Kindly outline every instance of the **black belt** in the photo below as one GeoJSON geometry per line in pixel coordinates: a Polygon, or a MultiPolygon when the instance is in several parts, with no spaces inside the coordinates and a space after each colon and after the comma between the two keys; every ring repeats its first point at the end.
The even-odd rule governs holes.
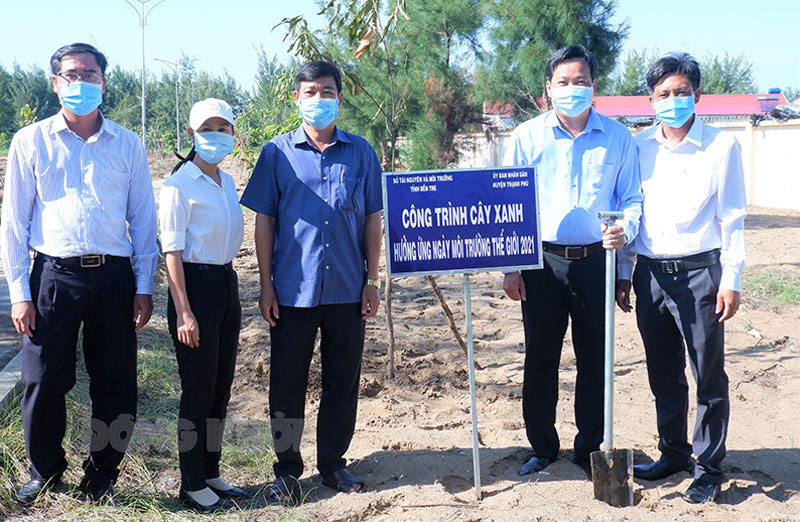
{"type": "Polygon", "coordinates": [[[223,265],[207,264],[199,263],[183,262],[184,269],[185,268],[193,269],[201,271],[212,271],[225,272],[233,270],[232,266],[232,262],[223,265]]]}
{"type": "Polygon", "coordinates": [[[639,258],[644,260],[647,266],[653,270],[662,273],[671,274],[704,268],[717,264],[719,262],[720,252],[719,248],[705,252],[679,258],[667,259],[655,259],[640,255],[639,258]]]}
{"type": "Polygon", "coordinates": [[[115,256],[103,254],[92,254],[80,256],[66,257],[57,257],[37,252],[36,256],[48,261],[52,261],[60,265],[65,266],[87,268],[92,268],[101,266],[107,263],[123,261],[129,261],[129,258],[125,257],[115,256]]]}
{"type": "Polygon", "coordinates": [[[543,242],[542,247],[545,252],[561,256],[569,260],[583,259],[604,250],[602,246],[602,242],[598,242],[587,245],[572,246],[562,245],[547,242],[543,242]]]}

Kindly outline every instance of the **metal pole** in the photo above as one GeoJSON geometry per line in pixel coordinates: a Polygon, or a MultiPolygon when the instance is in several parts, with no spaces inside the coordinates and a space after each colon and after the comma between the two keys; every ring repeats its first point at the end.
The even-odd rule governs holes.
{"type": "Polygon", "coordinates": [[[146,151],[146,88],[145,81],[146,77],[145,60],[145,29],[147,17],[152,10],[166,0],[160,0],[146,11],[146,4],[152,0],[125,0],[136,12],[139,17],[141,29],[142,60],[141,77],[141,112],[142,134],[142,142],[146,151]],[[141,5],[141,11],[132,3],[134,1],[141,5]]]}
{"type": "Polygon", "coordinates": [[[179,153],[181,149],[181,133],[179,111],[179,84],[178,67],[176,64],[175,73],[175,90],[176,112],[176,148],[179,153]]]}
{"type": "MultiPolygon", "coordinates": [[[[615,250],[609,248],[606,252],[605,281],[605,349],[604,366],[605,381],[604,394],[604,409],[605,413],[603,451],[610,451],[613,447],[613,402],[613,379],[614,357],[614,298],[616,282],[615,277],[615,250]]],[[[609,221],[609,227],[614,223],[613,219],[609,221]]]]}
{"type": "Polygon", "coordinates": [[[168,65],[173,68],[175,76],[175,87],[176,119],[176,151],[180,153],[181,147],[181,132],[179,112],[179,71],[181,67],[180,60],[173,62],[164,59],[156,58],[154,59],[168,65]]]}
{"type": "Polygon", "coordinates": [[[468,363],[469,369],[469,382],[471,409],[473,466],[475,491],[478,499],[481,500],[481,491],[480,468],[478,427],[476,401],[476,390],[474,356],[474,348],[472,326],[471,297],[470,286],[470,275],[465,273],[464,276],[465,300],[465,308],[467,331],[468,363]]]}
{"type": "MultiPolygon", "coordinates": [[[[616,250],[607,248],[606,252],[605,281],[605,314],[604,343],[605,347],[604,362],[604,437],[602,447],[603,451],[611,451],[613,447],[613,406],[614,390],[613,386],[614,364],[614,313],[616,282],[616,250]]],[[[608,227],[614,226],[617,220],[625,216],[622,212],[599,212],[598,217],[606,222],[608,227]]]]}

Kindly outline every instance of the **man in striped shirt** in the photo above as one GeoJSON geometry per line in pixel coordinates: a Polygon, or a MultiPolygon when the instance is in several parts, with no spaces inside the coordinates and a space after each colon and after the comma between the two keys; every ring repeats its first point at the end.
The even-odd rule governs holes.
{"type": "Polygon", "coordinates": [[[132,431],[136,412],[136,331],[148,322],[152,309],[152,288],[157,259],[155,202],[143,145],[133,133],[104,118],[98,109],[105,87],[106,57],[91,45],[78,43],[62,47],[51,57],[52,83],[63,109],[54,116],[20,129],[12,141],[8,157],[0,234],[3,268],[7,278],[12,306],[12,319],[18,332],[24,335],[22,376],[25,389],[21,404],[27,453],[30,461],[30,480],[18,492],[19,503],[32,503],[44,489],[57,483],[68,465],[62,445],[66,421],[65,395],[75,383],[76,347],[81,324],[85,364],[91,381],[92,437],[81,486],[92,501],[113,499],[113,485],[132,431]]]}

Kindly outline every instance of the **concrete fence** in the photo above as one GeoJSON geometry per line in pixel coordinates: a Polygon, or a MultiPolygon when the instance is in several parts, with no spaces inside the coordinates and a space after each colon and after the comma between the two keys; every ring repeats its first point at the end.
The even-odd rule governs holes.
{"type": "MultiPolygon", "coordinates": [[[[748,204],[774,208],[800,210],[800,120],[791,120],[786,122],[762,121],[759,126],[753,126],[747,121],[728,121],[716,122],[711,124],[734,135],[742,147],[742,156],[747,194],[748,204]]],[[[459,150],[458,168],[479,168],[500,165],[510,137],[510,130],[497,133],[476,133],[459,135],[457,139],[459,150]]]]}

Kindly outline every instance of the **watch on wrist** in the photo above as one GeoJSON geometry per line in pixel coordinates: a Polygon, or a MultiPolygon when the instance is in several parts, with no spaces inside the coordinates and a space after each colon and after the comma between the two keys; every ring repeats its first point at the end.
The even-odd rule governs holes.
{"type": "Polygon", "coordinates": [[[380,289],[380,280],[378,279],[369,279],[369,277],[366,281],[367,286],[368,285],[373,286],[378,289],[380,289]]]}

